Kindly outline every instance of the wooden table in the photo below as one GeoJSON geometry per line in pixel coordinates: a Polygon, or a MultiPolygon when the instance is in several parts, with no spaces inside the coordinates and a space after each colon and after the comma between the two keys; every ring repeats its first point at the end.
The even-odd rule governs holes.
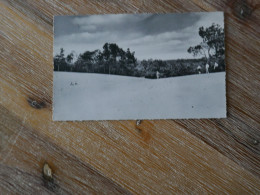
{"type": "Polygon", "coordinates": [[[260,62],[259,58],[260,48],[260,5],[258,0],[218,0],[214,1],[190,0],[163,0],[159,1],[153,0],[76,0],[72,1],[66,0],[0,0],[0,7],[0,160],[0,194],[34,194],[38,193],[73,194],[184,194],[260,194],[260,62]],[[53,32],[53,15],[73,15],[115,13],[136,13],[151,12],[155,13],[178,12],[190,12],[193,11],[225,11],[228,115],[228,119],[200,120],[146,120],[137,125],[135,121],[68,122],[52,122],[52,78],[53,69],[52,54],[53,32]],[[47,176],[42,170],[45,163],[47,163],[47,176]]]}

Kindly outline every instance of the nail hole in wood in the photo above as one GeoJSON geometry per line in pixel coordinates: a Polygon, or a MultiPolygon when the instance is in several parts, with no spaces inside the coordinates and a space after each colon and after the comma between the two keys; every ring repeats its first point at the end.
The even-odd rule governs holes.
{"type": "Polygon", "coordinates": [[[43,175],[44,179],[46,179],[48,181],[53,181],[53,175],[52,170],[49,165],[48,163],[44,163],[42,171],[43,171],[43,175]]]}
{"type": "Polygon", "coordinates": [[[41,101],[37,101],[36,99],[32,98],[28,98],[27,101],[30,106],[36,109],[41,109],[46,107],[46,106],[45,102],[41,101]]]}
{"type": "Polygon", "coordinates": [[[136,123],[137,127],[138,126],[141,124],[142,120],[137,120],[136,123]]]}
{"type": "Polygon", "coordinates": [[[246,18],[250,16],[252,12],[252,9],[246,5],[245,4],[241,6],[240,9],[240,17],[242,18],[246,18]]]}
{"type": "Polygon", "coordinates": [[[254,140],[253,143],[254,145],[258,145],[259,143],[259,141],[258,140],[254,140]]]}
{"type": "Polygon", "coordinates": [[[253,6],[252,8],[250,4],[247,4],[249,3],[245,0],[238,0],[234,5],[234,9],[235,13],[239,18],[244,19],[249,18],[251,15],[253,11],[253,6]]]}

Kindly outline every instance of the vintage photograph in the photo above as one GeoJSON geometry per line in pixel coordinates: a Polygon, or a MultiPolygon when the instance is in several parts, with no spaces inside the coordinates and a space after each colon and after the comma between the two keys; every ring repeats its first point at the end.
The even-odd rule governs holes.
{"type": "Polygon", "coordinates": [[[199,12],[197,13],[161,14],[118,14],[75,16],[54,16],[54,45],[53,52],[54,68],[53,91],[53,120],[57,121],[92,120],[120,120],[153,119],[185,119],[208,118],[226,118],[225,51],[224,12],[199,12]]]}

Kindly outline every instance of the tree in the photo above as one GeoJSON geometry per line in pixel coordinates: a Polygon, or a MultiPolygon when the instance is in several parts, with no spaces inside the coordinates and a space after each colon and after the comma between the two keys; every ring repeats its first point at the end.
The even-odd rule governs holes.
{"type": "Polygon", "coordinates": [[[94,50],[96,51],[87,51],[82,54],[80,54],[75,64],[76,64],[76,67],[77,71],[84,72],[93,72],[93,67],[96,56],[98,52],[98,50],[94,50]]]}
{"type": "Polygon", "coordinates": [[[117,63],[117,58],[119,55],[120,49],[117,44],[113,43],[112,43],[110,44],[109,45],[110,56],[109,61],[109,74],[112,73],[112,74],[116,74],[118,70],[118,67],[119,63],[117,63]]]}
{"type": "Polygon", "coordinates": [[[210,27],[206,28],[202,27],[199,28],[199,35],[202,39],[202,41],[199,45],[192,47],[190,47],[187,51],[195,56],[199,55],[203,55],[207,60],[208,62],[211,57],[219,58],[217,57],[223,56],[225,51],[224,46],[224,30],[220,25],[216,24],[213,23],[210,27]]]}
{"type": "Polygon", "coordinates": [[[97,50],[95,58],[97,72],[100,73],[105,73],[105,66],[103,53],[99,50],[97,50]]]}
{"type": "Polygon", "coordinates": [[[149,65],[147,60],[142,60],[141,62],[141,66],[142,66],[144,71],[146,72],[148,67],[148,65],[149,65]]]}
{"type": "Polygon", "coordinates": [[[110,53],[109,44],[107,43],[105,43],[103,47],[103,55],[105,63],[105,68],[104,66],[105,73],[111,74],[110,73],[110,53]],[[106,71],[107,69],[108,66],[108,72],[106,71]]]}
{"type": "Polygon", "coordinates": [[[64,71],[66,70],[67,66],[66,60],[64,56],[65,56],[64,51],[64,50],[62,47],[60,50],[60,54],[57,54],[54,58],[54,71],[64,71]]]}
{"type": "Polygon", "coordinates": [[[71,63],[73,61],[74,55],[75,54],[71,53],[67,55],[66,59],[67,63],[71,63]]]}
{"type": "Polygon", "coordinates": [[[120,58],[118,64],[119,62],[119,69],[118,74],[122,74],[123,76],[126,65],[126,52],[122,49],[120,48],[119,52],[119,56],[120,58]]]}
{"type": "Polygon", "coordinates": [[[131,52],[129,48],[128,47],[125,56],[126,54],[126,75],[130,75],[129,76],[133,74],[134,74],[134,69],[136,68],[137,64],[137,60],[134,55],[135,55],[135,52],[131,52]]]}
{"type": "Polygon", "coordinates": [[[71,53],[67,55],[66,60],[68,67],[67,66],[68,70],[66,71],[72,71],[72,66],[73,66],[72,62],[73,62],[74,55],[71,51],[71,53]]]}

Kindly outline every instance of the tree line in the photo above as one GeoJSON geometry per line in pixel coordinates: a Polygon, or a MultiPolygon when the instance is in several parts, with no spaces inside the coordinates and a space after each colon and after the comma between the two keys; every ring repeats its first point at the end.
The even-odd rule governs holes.
{"type": "Polygon", "coordinates": [[[224,29],[214,23],[210,27],[206,28],[203,27],[199,28],[199,34],[203,41],[198,45],[188,48],[187,52],[191,53],[195,56],[201,56],[201,59],[191,59],[169,60],[152,59],[139,61],[135,56],[135,52],[131,52],[129,48],[125,51],[116,44],[114,43],[104,43],[102,50],[86,51],[78,56],[75,56],[73,52],[65,56],[65,52],[63,48],[60,49],[60,53],[54,56],[54,71],[80,72],[109,74],[141,77],[150,78],[156,78],[156,72],[159,71],[161,77],[167,77],[189,75],[198,73],[198,67],[200,67],[200,71],[205,72],[205,65],[206,63],[210,65],[210,72],[214,72],[225,71],[224,52],[225,52],[224,45],[224,29]],[[216,62],[219,67],[213,67],[216,62]]]}
{"type": "Polygon", "coordinates": [[[65,56],[63,47],[60,50],[60,54],[57,54],[54,58],[54,71],[66,71],[77,72],[98,73],[109,74],[124,75],[128,75],[128,76],[132,75],[132,70],[136,67],[137,63],[137,59],[135,57],[135,52],[131,52],[129,48],[125,51],[121,48],[119,48],[117,44],[113,43],[105,43],[102,51],[98,50],[91,51],[87,51],[79,55],[75,61],[73,62],[75,55],[71,53],[65,56]]]}

